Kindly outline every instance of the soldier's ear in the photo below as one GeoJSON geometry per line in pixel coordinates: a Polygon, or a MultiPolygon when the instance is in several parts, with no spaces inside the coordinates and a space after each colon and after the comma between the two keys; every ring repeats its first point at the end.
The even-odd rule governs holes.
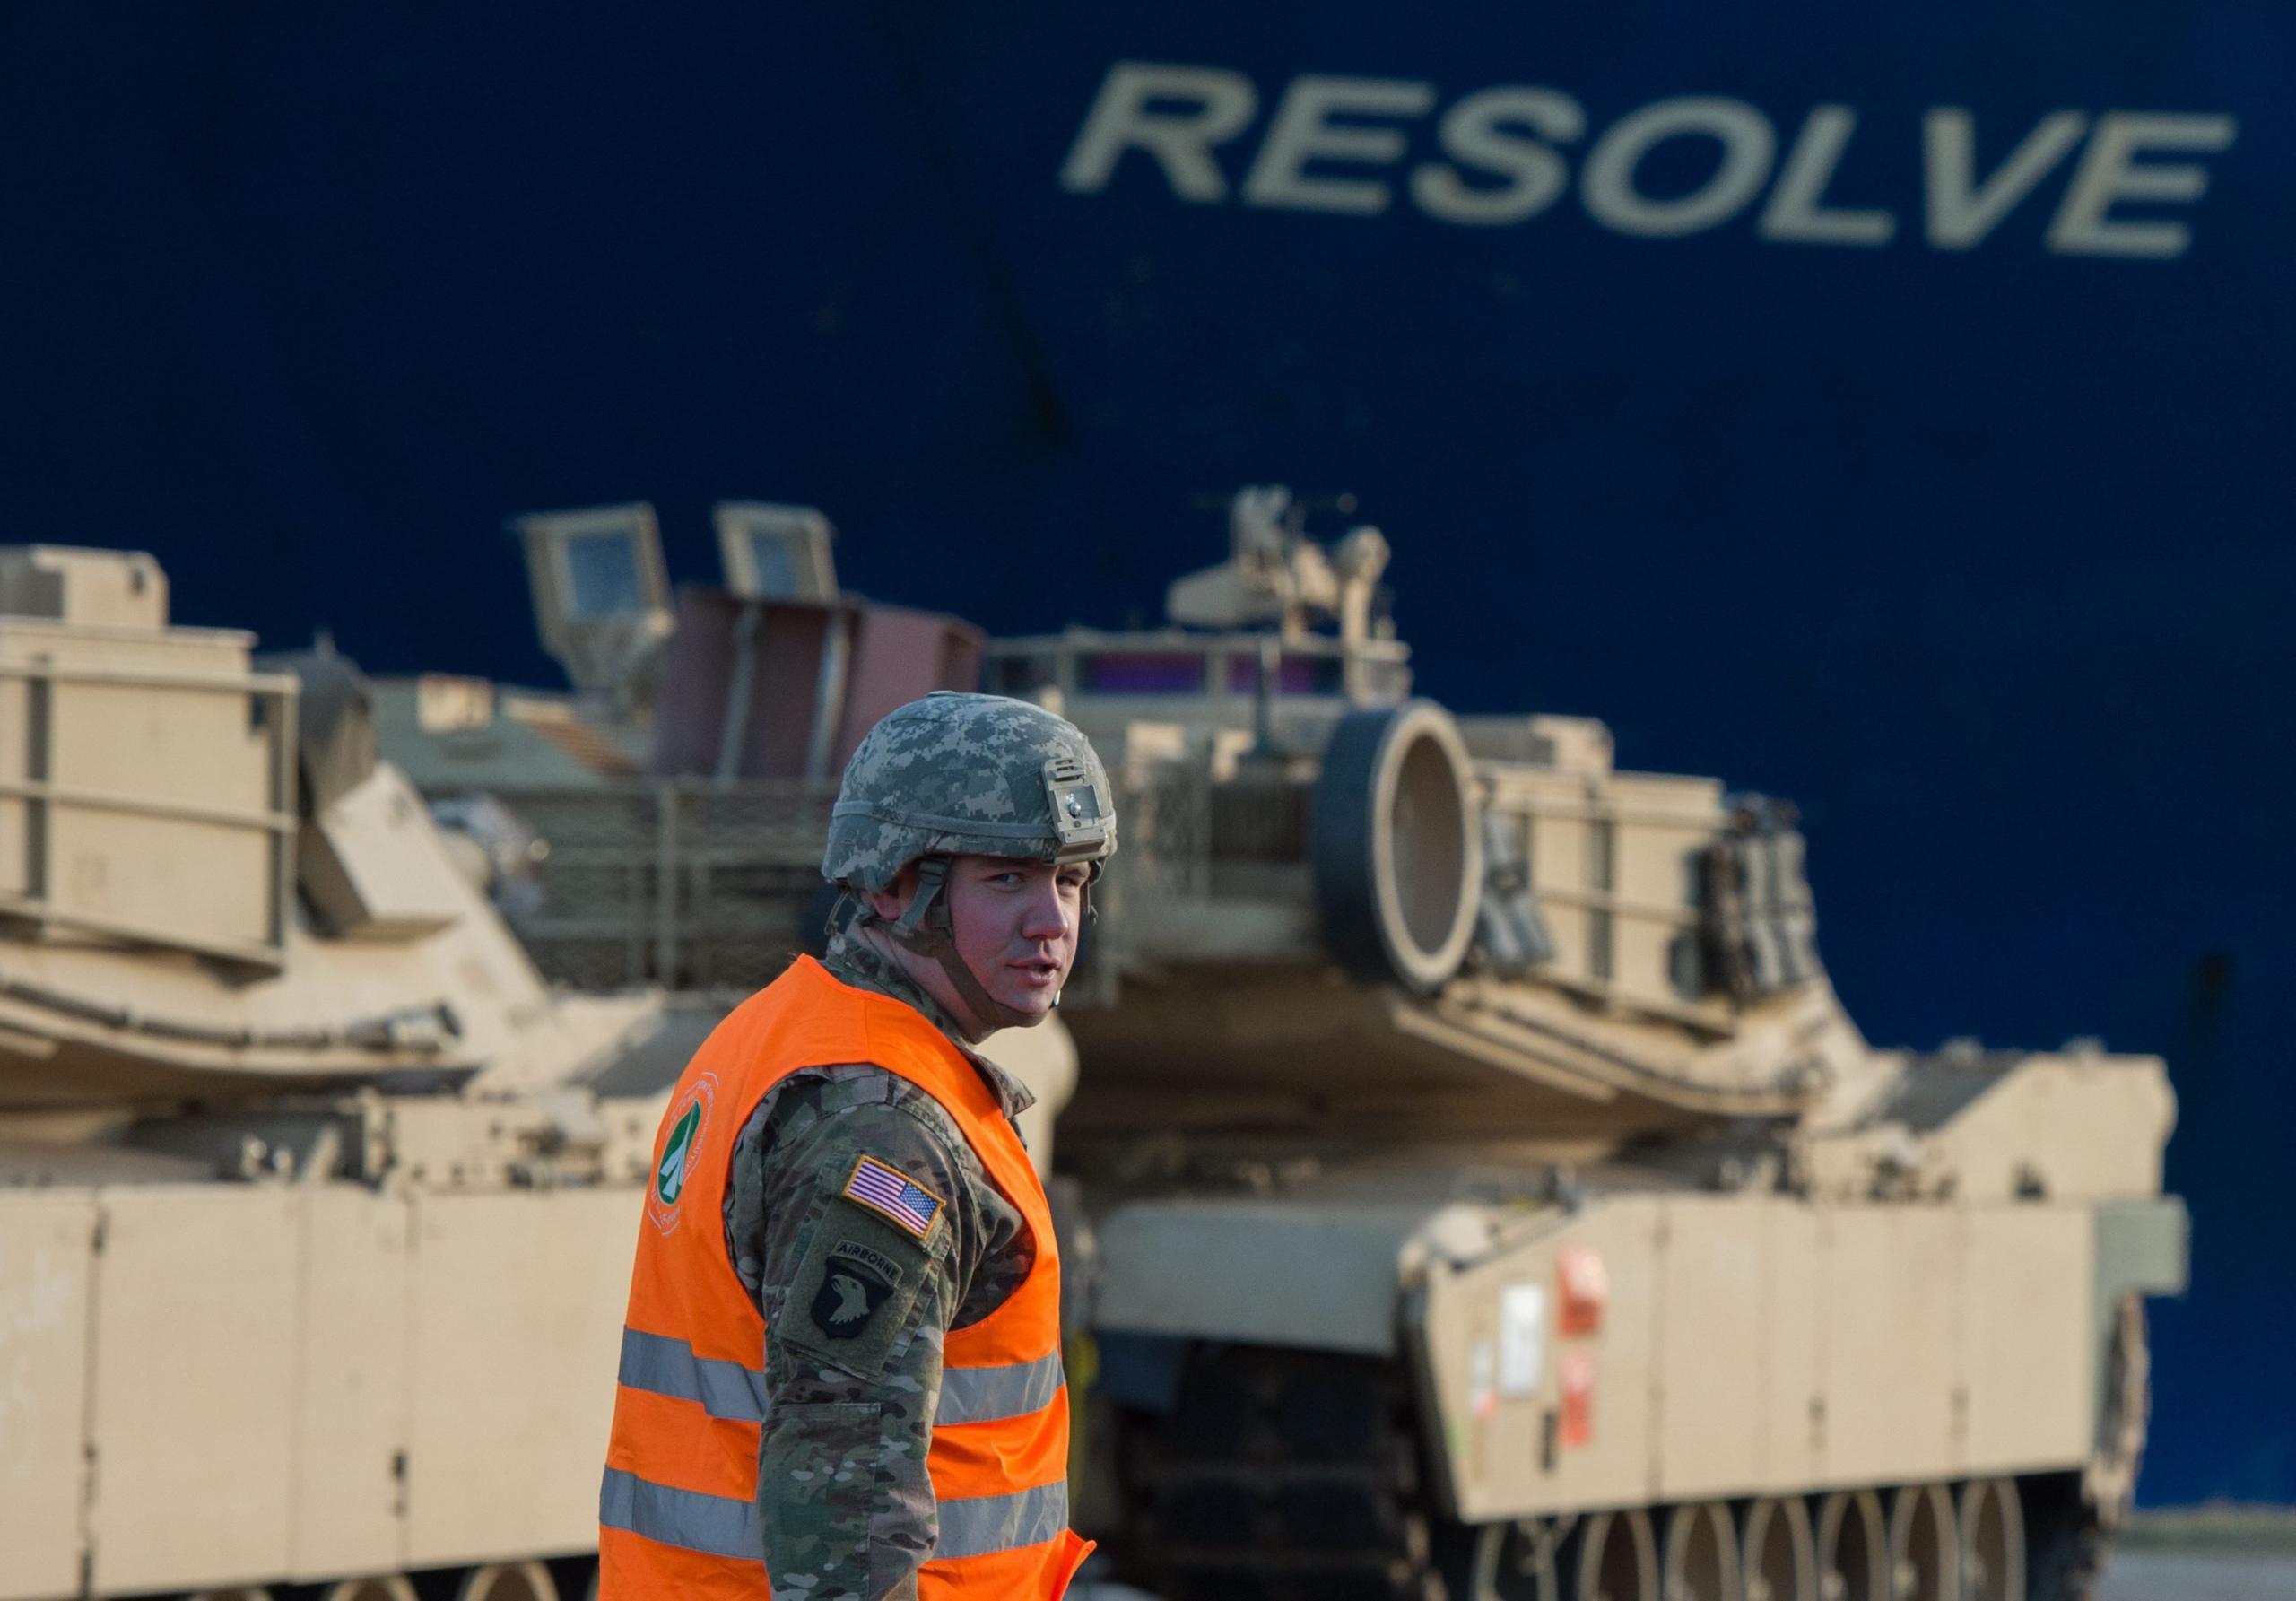
{"type": "Polygon", "coordinates": [[[889,922],[899,920],[917,890],[918,877],[915,866],[911,865],[904,867],[887,889],[870,892],[867,898],[871,907],[878,918],[889,922]]]}

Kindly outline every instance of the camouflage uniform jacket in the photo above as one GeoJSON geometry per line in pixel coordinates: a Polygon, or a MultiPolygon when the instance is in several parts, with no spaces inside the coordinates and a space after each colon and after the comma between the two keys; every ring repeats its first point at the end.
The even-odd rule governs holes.
{"type": "MultiPolygon", "coordinates": [[[[1032,1267],[1036,1244],[1019,1212],[993,1184],[952,1116],[923,1089],[876,1066],[857,1064],[805,1070],[779,1081],[737,1134],[725,1207],[726,1237],[735,1270],[767,1320],[766,1407],[758,1477],[764,1557],[773,1593],[818,1601],[913,1601],[918,1571],[935,1546],[938,1516],[926,1461],[941,1384],[945,1331],[976,1323],[1001,1306],[1032,1267]],[[840,1188],[864,1153],[894,1167],[948,1200],[946,1222],[922,1243],[842,1196],[840,1188]],[[815,1326],[848,1311],[831,1300],[830,1254],[881,1251],[900,1269],[893,1292],[869,1306],[858,1336],[815,1326]]],[[[946,1013],[891,961],[864,943],[839,939],[826,965],[840,982],[887,995],[914,1007],[962,1048],[962,1036],[946,1013]]],[[[1012,1075],[967,1050],[1009,1117],[1025,1109],[1034,1099],[1012,1075]]]]}

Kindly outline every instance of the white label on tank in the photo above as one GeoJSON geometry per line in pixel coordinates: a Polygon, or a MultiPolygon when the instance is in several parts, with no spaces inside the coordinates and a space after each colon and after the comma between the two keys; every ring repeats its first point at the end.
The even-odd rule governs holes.
{"type": "Polygon", "coordinates": [[[1543,1372],[1546,1316],[1546,1292],[1543,1283],[1521,1283],[1502,1286],[1500,1294],[1498,1388],[1503,1397],[1526,1397],[1537,1393],[1543,1372]]]}

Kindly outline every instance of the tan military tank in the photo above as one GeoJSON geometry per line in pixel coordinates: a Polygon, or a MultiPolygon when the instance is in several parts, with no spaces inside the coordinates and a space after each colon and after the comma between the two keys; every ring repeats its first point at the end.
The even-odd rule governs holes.
{"type": "MultiPolygon", "coordinates": [[[[634,1231],[667,1090],[723,1005],[708,996],[552,988],[487,899],[500,867],[482,834],[436,828],[415,787],[378,752],[370,685],[326,652],[264,662],[245,632],[172,625],[159,564],[136,553],[33,546],[0,550],[0,1601],[171,1593],[216,1601],[556,1601],[592,1587],[597,1500],[634,1231]]],[[[998,1050],[1056,1108],[1074,1067],[1057,1025],[998,1050]]],[[[570,711],[539,696],[529,714],[584,751],[570,711]]],[[[601,780],[585,791],[611,813],[649,799],[601,780]]],[[[772,803],[810,811],[804,779],[772,803]]],[[[660,779],[678,803],[697,802],[693,785],[660,779]]],[[[465,709],[446,737],[474,737],[465,709]]]]}
{"type": "MultiPolygon", "coordinates": [[[[1133,1579],[1182,1597],[1551,1597],[1583,1601],[2037,1601],[2084,1595],[2131,1488],[2146,1406],[2142,1297],[2182,1287],[2185,1217],[2159,1179],[2174,1106],[2161,1064],[2075,1044],[2057,1054],[1874,1049],[1825,980],[1791,807],[1702,779],[1619,770],[1603,726],[1579,718],[1457,718],[1412,694],[1408,652],[1384,614],[1385,538],[1366,527],[1319,547],[1280,489],[1236,497],[1229,561],[1172,586],[1166,628],[989,641],[981,686],[1052,703],[1091,732],[1119,781],[1123,843],[1065,1012],[1084,1065],[1057,1153],[1091,1223],[1064,1251],[1091,1333],[1082,1510],[1133,1579]]],[[[664,727],[623,692],[514,702],[435,679],[405,688],[397,738],[441,803],[501,799],[528,818],[561,901],[529,927],[538,953],[599,941],[604,982],[751,970],[758,927],[801,938],[842,706],[858,620],[782,633],[781,667],[736,648],[752,612],[728,544],[732,618],[685,653],[709,692],[675,700],[690,756],[552,787],[516,759],[477,783],[510,723],[561,718],[553,749],[662,751],[664,727]],[[766,703],[782,706],[779,770],[743,765],[766,703]],[[696,915],[725,883],[747,886],[746,923],[696,915]],[[700,831],[677,820],[698,804],[772,824],[700,831]]],[[[628,606],[594,621],[600,637],[675,649],[678,632],[628,606]]],[[[548,561],[533,563],[545,640],[576,587],[548,561]]],[[[586,512],[524,526],[529,548],[592,527],[586,512]]],[[[906,671],[954,673],[948,654],[909,651],[906,671]]]]}
{"type": "Polygon", "coordinates": [[[631,1232],[662,1091],[684,1053],[657,1000],[555,996],[452,860],[406,780],[376,757],[361,685],[347,664],[321,656],[258,666],[246,633],[170,626],[165,575],[148,556],[40,547],[0,551],[0,1595],[12,1600],[166,1591],[247,1597],[298,1580],[338,1601],[431,1595],[539,1601],[583,1587],[631,1232]]]}
{"type": "Polygon", "coordinates": [[[2057,1053],[1877,1050],[1862,1038],[1825,979],[1792,809],[1709,779],[1621,770],[1601,724],[1570,718],[1459,718],[1411,694],[1407,652],[1380,613],[1386,541],[1368,526],[1319,548],[1280,489],[1237,497],[1230,561],[1171,586],[1168,628],[993,641],[985,687],[1048,699],[1087,730],[1121,779],[1124,840],[1071,1022],[1084,1075],[1061,1129],[1061,1167],[1082,1179],[1098,1235],[1096,1438],[1111,1451],[1101,1510],[1127,1573],[1170,1597],[1570,1597],[1584,1601],[2034,1601],[2083,1594],[2131,1486],[2145,1414],[2142,1296],[2182,1288],[2185,1216],[2160,1183],[2174,1105],[2161,1063],[2074,1044],[2057,1053]]]}

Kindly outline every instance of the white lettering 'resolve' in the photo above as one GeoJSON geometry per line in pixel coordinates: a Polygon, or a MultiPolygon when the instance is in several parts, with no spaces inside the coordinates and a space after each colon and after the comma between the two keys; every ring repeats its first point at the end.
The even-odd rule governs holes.
{"type": "Polygon", "coordinates": [[[1108,73],[1060,169],[1060,186],[1077,196],[1100,193],[1130,165],[1153,172],[1179,201],[1371,219],[1408,205],[1440,222],[1481,229],[1525,223],[1549,213],[1574,185],[1586,215],[1613,232],[1642,239],[1687,238],[1750,216],[1757,237],[1773,243],[1875,248],[1911,237],[1939,251],[1973,251],[2048,182],[2064,179],[2042,245],[2057,255],[2168,260],[2191,248],[2191,223],[2161,209],[2193,206],[2210,187],[2205,160],[2231,149],[2239,128],[2230,114],[2048,109],[2021,127],[1985,126],[1963,106],[1928,107],[1912,127],[1890,128],[1848,104],[1820,103],[1783,126],[1745,100],[1709,95],[1662,97],[1596,127],[1579,100],[1553,87],[1499,84],[1448,98],[1425,80],[1317,74],[1297,75],[1272,97],[1242,73],[1213,66],[1118,61],[1108,73]],[[1843,193],[1836,177],[1856,140],[1894,136],[1918,141],[1922,186],[1918,229],[1905,230],[1883,195],[1843,193]],[[1640,179],[1648,158],[1677,143],[1698,152],[1707,175],[1686,193],[1653,193],[1640,179]]]}

